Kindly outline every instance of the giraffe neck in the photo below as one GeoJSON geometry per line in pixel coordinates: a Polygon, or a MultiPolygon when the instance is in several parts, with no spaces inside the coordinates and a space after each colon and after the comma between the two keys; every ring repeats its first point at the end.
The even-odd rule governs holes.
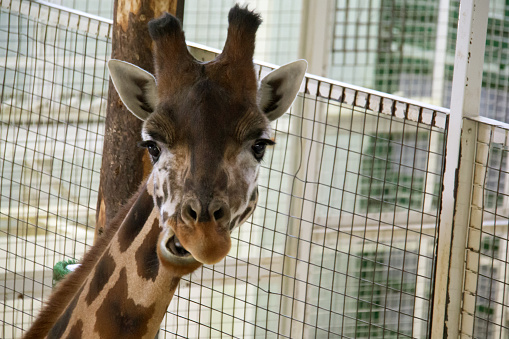
{"type": "Polygon", "coordinates": [[[105,244],[99,243],[84,257],[82,266],[67,278],[53,295],[41,314],[25,337],[30,338],[86,338],[154,338],[181,277],[160,265],[156,251],[158,238],[161,230],[158,217],[159,213],[153,202],[153,198],[147,191],[146,185],[143,185],[130,207],[122,223],[108,234],[109,239],[104,240],[105,244]]]}

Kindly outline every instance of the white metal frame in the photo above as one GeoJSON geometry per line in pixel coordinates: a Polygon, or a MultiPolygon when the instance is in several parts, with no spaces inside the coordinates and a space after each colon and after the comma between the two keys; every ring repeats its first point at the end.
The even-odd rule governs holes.
{"type": "Polygon", "coordinates": [[[489,4],[489,0],[463,0],[460,4],[460,12],[458,24],[456,50],[451,98],[451,106],[448,134],[446,163],[442,196],[442,206],[440,218],[439,243],[438,249],[432,324],[432,338],[459,338],[460,324],[467,232],[469,222],[473,177],[473,168],[469,166],[459,167],[461,133],[463,128],[466,132],[461,143],[463,150],[462,156],[473,160],[475,156],[475,140],[477,132],[469,123],[462,126],[464,117],[475,117],[479,115],[480,99],[489,4]]]}

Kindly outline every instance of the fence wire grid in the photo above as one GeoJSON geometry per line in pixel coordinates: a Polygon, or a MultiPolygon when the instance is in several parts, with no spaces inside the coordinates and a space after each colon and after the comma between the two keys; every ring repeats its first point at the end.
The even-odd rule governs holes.
{"type": "Polygon", "coordinates": [[[464,288],[462,325],[462,332],[469,333],[476,338],[505,338],[509,336],[508,316],[509,312],[509,302],[508,289],[509,285],[508,256],[509,245],[508,230],[508,203],[509,195],[508,191],[509,179],[508,159],[509,153],[509,125],[487,119],[465,120],[465,126],[476,132],[473,135],[474,146],[471,152],[475,160],[472,177],[473,185],[470,207],[470,221],[468,227],[468,236],[465,266],[466,266],[464,288]]]}
{"type": "MultiPolygon", "coordinates": [[[[229,256],[220,264],[204,267],[182,280],[162,325],[161,337],[348,337],[421,338],[430,333],[442,179],[448,122],[447,110],[308,75],[293,108],[273,125],[277,146],[266,157],[260,179],[260,203],[251,218],[232,235],[233,246],[229,256]]],[[[0,231],[0,309],[3,314],[1,337],[19,337],[28,328],[52,289],[52,268],[60,260],[79,259],[92,246],[108,83],[108,75],[105,64],[111,52],[110,21],[34,1],[2,0],[0,9],[1,111],[0,153],[1,193],[0,231]]],[[[257,62],[256,67],[260,77],[271,71],[273,66],[257,62]]]]}

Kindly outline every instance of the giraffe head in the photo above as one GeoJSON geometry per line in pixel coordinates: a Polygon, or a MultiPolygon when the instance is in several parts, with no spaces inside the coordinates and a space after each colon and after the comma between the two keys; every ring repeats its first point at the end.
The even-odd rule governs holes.
{"type": "Polygon", "coordinates": [[[228,36],[222,53],[210,62],[199,62],[188,52],[180,22],[168,13],[149,22],[149,32],[154,42],[155,76],[129,63],[111,59],[108,65],[113,82],[123,102],[130,111],[143,121],[141,145],[147,148],[154,164],[149,180],[150,192],[159,211],[162,230],[158,245],[158,256],[163,263],[193,270],[201,264],[215,264],[226,256],[231,247],[230,232],[245,221],[253,211],[258,197],[257,181],[260,166],[266,147],[274,144],[271,138],[270,122],[280,117],[293,103],[308,65],[303,59],[286,65],[270,73],[258,84],[252,59],[255,45],[255,35],[261,20],[259,15],[237,5],[230,10],[228,36]]]}

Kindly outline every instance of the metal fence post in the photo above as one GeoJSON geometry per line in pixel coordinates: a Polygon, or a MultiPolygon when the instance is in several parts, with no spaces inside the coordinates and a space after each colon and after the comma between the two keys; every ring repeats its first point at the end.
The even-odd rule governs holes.
{"type": "Polygon", "coordinates": [[[447,46],[447,33],[449,25],[450,0],[440,0],[439,5],[438,12],[435,55],[434,60],[432,86],[432,92],[431,96],[433,104],[440,106],[444,105],[444,101],[443,97],[444,91],[446,54],[447,46]]]}
{"type": "MultiPolygon", "coordinates": [[[[314,204],[309,203],[309,197],[316,195],[316,187],[308,182],[314,182],[319,171],[317,167],[319,156],[314,140],[319,128],[314,123],[316,116],[316,101],[313,105],[307,104],[303,101],[297,100],[293,106],[292,111],[296,112],[291,124],[294,135],[300,135],[299,145],[296,145],[300,153],[289,166],[295,173],[295,178],[292,184],[292,199],[290,205],[290,215],[286,238],[285,253],[283,265],[284,273],[282,292],[285,297],[281,299],[279,332],[290,337],[306,337],[305,318],[307,290],[307,284],[303,284],[310,270],[309,259],[311,251],[311,241],[313,234],[313,228],[308,224],[302,227],[302,217],[307,216],[314,216],[314,204]]],[[[308,72],[313,72],[325,76],[327,69],[327,54],[323,47],[331,44],[326,43],[331,37],[323,33],[332,18],[331,11],[333,4],[331,0],[316,2],[307,0],[303,2],[304,10],[302,16],[302,27],[301,38],[299,42],[300,56],[308,61],[308,72]]],[[[326,133],[322,129],[321,133],[326,133]]]]}
{"type": "MultiPolygon", "coordinates": [[[[470,201],[472,186],[472,168],[462,168],[458,173],[460,153],[461,128],[464,117],[473,117],[479,115],[480,98],[489,4],[489,0],[463,0],[460,4],[460,11],[457,35],[455,63],[451,99],[451,108],[449,122],[446,161],[440,218],[439,240],[435,278],[432,329],[432,338],[458,338],[459,332],[465,258],[466,240],[470,211],[470,201]]],[[[475,134],[470,127],[464,135],[466,139],[475,134]]],[[[463,156],[473,156],[468,151],[464,150],[463,156]]],[[[462,143],[468,144],[468,140],[464,139],[462,143]]],[[[475,152],[475,147],[470,151],[475,152]]]]}

